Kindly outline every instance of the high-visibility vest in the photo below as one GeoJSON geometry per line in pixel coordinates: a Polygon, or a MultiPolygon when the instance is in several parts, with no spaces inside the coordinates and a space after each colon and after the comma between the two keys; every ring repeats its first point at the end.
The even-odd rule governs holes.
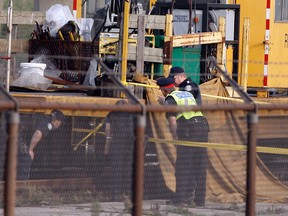
{"type": "MultiPolygon", "coordinates": [[[[196,101],[192,94],[190,92],[184,91],[174,91],[172,92],[165,97],[172,96],[176,102],[178,106],[186,106],[197,105],[196,101]]],[[[200,111],[189,111],[185,112],[182,112],[177,114],[176,119],[178,119],[183,116],[185,119],[189,119],[196,116],[203,116],[202,112],[200,111]]]]}

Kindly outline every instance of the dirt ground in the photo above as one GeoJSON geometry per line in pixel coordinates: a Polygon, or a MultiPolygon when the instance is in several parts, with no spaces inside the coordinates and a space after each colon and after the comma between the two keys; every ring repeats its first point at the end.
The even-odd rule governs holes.
{"type": "MultiPolygon", "coordinates": [[[[120,216],[131,215],[130,205],[124,202],[101,202],[97,203],[92,203],[82,204],[45,206],[45,202],[42,207],[17,207],[15,210],[15,216],[62,216],[66,215],[73,216],[114,216],[118,215],[120,216]]],[[[206,216],[236,216],[245,215],[245,203],[239,204],[229,204],[209,203],[204,207],[199,208],[197,207],[179,207],[167,204],[166,200],[149,200],[143,202],[143,216],[206,216]]],[[[260,216],[265,215],[281,216],[288,215],[288,204],[280,204],[258,203],[256,205],[256,215],[260,216]]],[[[3,210],[0,215],[4,215],[3,210]]]]}

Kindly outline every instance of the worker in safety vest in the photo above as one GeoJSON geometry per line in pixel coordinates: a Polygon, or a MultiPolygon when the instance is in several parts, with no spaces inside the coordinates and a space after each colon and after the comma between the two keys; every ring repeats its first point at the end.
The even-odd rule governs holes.
{"type": "Polygon", "coordinates": [[[194,97],[197,103],[197,105],[202,105],[202,99],[200,89],[198,85],[194,82],[193,82],[191,78],[188,78],[183,68],[177,66],[170,68],[169,78],[173,78],[175,86],[179,88],[179,90],[183,91],[187,91],[191,93],[194,97]]]}
{"type": "MultiPolygon", "coordinates": [[[[205,206],[206,184],[207,152],[207,148],[189,146],[177,145],[177,156],[175,168],[176,186],[176,192],[174,197],[172,200],[173,204],[178,205],[189,205],[194,204],[197,206],[205,206]]],[[[208,142],[209,125],[206,119],[203,115],[201,111],[187,111],[189,112],[173,113],[166,113],[166,118],[168,119],[170,130],[174,139],[196,142],[208,142]]],[[[174,78],[161,78],[157,80],[157,84],[165,97],[164,104],[167,105],[190,106],[197,105],[193,95],[187,91],[181,91],[175,90],[174,82],[174,78]]]]}

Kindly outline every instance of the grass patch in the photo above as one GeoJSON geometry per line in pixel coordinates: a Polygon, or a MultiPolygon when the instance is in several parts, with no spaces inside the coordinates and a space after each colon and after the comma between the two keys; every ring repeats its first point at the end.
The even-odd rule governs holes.
{"type": "MultiPolygon", "coordinates": [[[[44,206],[64,204],[71,204],[92,203],[96,201],[94,200],[99,200],[97,194],[92,193],[90,190],[70,190],[52,189],[49,187],[43,187],[32,185],[27,185],[26,187],[20,188],[16,190],[16,207],[33,206],[44,206]]],[[[1,192],[0,207],[4,207],[4,197],[1,192]]]]}
{"type": "Polygon", "coordinates": [[[95,202],[92,203],[91,208],[91,216],[99,216],[102,210],[101,207],[100,201],[98,197],[97,197],[95,202]]]}

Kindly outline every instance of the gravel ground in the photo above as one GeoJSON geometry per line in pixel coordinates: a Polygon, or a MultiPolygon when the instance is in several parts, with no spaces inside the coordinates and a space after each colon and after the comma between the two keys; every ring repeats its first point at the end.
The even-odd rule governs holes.
{"type": "MultiPolygon", "coordinates": [[[[15,216],[86,216],[119,216],[132,215],[127,212],[129,208],[127,203],[119,202],[103,202],[101,203],[94,203],[70,205],[53,206],[31,207],[17,207],[15,211],[15,216]]],[[[241,204],[230,204],[208,203],[205,207],[197,208],[199,207],[183,208],[171,205],[167,205],[165,200],[151,200],[143,202],[143,216],[213,216],[236,216],[245,215],[245,203],[241,204]]],[[[260,216],[269,215],[281,216],[288,215],[288,204],[274,204],[260,203],[256,205],[256,215],[260,216]]],[[[0,215],[3,215],[3,209],[0,213],[0,215]]]]}

